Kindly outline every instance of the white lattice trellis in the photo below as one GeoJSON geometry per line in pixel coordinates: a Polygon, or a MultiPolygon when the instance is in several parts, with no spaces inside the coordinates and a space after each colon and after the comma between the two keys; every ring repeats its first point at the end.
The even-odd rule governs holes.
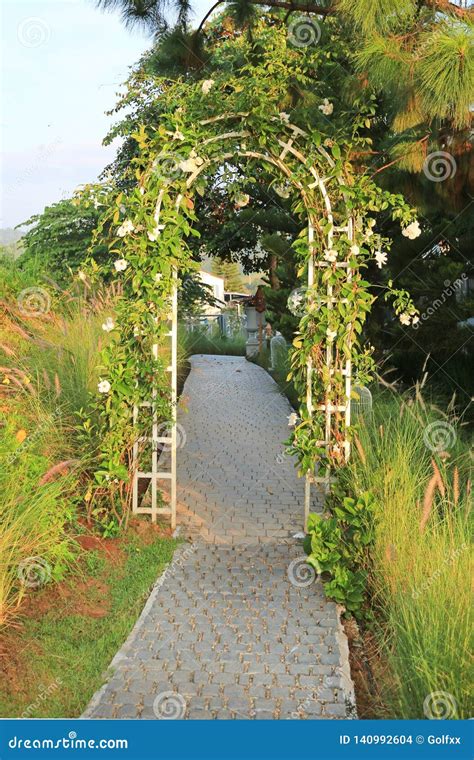
{"type": "MultiPolygon", "coordinates": [[[[238,157],[256,160],[272,166],[298,190],[307,210],[308,220],[308,243],[311,252],[308,263],[308,308],[311,304],[316,268],[335,266],[319,257],[315,248],[315,228],[317,224],[311,193],[316,189],[322,199],[326,218],[331,225],[326,237],[326,247],[331,250],[335,234],[344,233],[351,243],[354,239],[354,220],[349,216],[341,226],[334,226],[333,211],[326,179],[321,175],[318,167],[307,163],[302,148],[297,147],[298,140],[309,140],[308,135],[295,124],[281,122],[285,133],[276,143],[278,150],[274,153],[243,147],[252,135],[245,127],[212,135],[201,142],[202,146],[217,142],[234,143],[234,148],[206,160],[188,177],[186,185],[190,189],[197,177],[214,163],[223,163],[238,157]],[[295,176],[287,160],[290,156],[306,168],[305,182],[295,176]]],[[[141,406],[151,408],[151,435],[137,440],[133,449],[134,467],[133,498],[133,513],[150,514],[154,522],[159,515],[169,516],[173,529],[176,524],[176,484],[177,431],[176,425],[177,361],[177,293],[178,273],[175,269],[170,320],[171,326],[168,336],[171,342],[170,387],[172,416],[169,435],[163,437],[158,434],[160,429],[153,398],[141,406]],[[140,446],[142,442],[152,444],[151,468],[148,472],[139,469],[140,446]],[[149,480],[151,485],[151,506],[139,505],[139,482],[142,478],[149,480]],[[169,481],[169,505],[158,505],[158,486],[160,479],[169,481]],[[160,448],[170,446],[169,468],[166,472],[160,469],[160,448]]],[[[349,457],[350,445],[346,432],[351,423],[350,408],[352,367],[350,358],[337,359],[333,337],[326,338],[325,359],[328,381],[324,400],[313,399],[313,361],[308,357],[306,372],[306,405],[310,418],[317,409],[325,414],[325,438],[317,444],[328,449],[335,445],[334,420],[342,417],[344,436],[342,443],[345,460],[349,457]],[[345,391],[343,401],[335,406],[331,403],[333,377],[336,372],[344,377],[345,391]]],[[[326,494],[331,482],[331,471],[327,466],[324,471],[306,473],[303,523],[305,528],[311,504],[311,486],[316,483],[326,494]]],[[[224,121],[245,122],[246,112],[222,115],[199,122],[201,126],[209,126],[224,121]]],[[[318,294],[330,310],[338,300],[334,295],[332,286],[328,282],[325,295],[318,294]]],[[[322,165],[334,167],[334,160],[323,147],[318,147],[322,165]]],[[[347,261],[339,261],[334,265],[347,271],[346,282],[351,282],[353,271],[347,261]]],[[[155,212],[155,223],[159,224],[163,193],[159,194],[155,212]]],[[[183,196],[179,193],[174,204],[179,208],[183,196]]],[[[136,406],[133,421],[137,422],[139,410],[136,406]]],[[[153,350],[156,358],[158,350],[156,345],[153,350]]]]}

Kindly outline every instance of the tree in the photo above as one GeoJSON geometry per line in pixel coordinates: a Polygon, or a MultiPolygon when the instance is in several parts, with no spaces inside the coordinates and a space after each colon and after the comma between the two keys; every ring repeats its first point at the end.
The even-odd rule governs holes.
{"type": "MultiPolygon", "coordinates": [[[[370,31],[373,23],[387,28],[392,22],[412,16],[416,9],[427,8],[433,15],[437,12],[464,19],[468,14],[466,2],[453,2],[449,0],[420,0],[416,3],[411,0],[323,0],[316,2],[304,0],[218,0],[211,4],[197,30],[201,31],[208,17],[220,6],[230,7],[241,22],[248,21],[259,7],[281,8],[290,13],[299,12],[324,18],[338,13],[347,13],[361,26],[370,31]]],[[[171,10],[177,13],[177,27],[185,29],[193,9],[190,0],[173,0],[172,4],[165,0],[96,0],[98,7],[112,11],[119,10],[126,26],[131,28],[135,26],[144,28],[155,36],[170,28],[167,14],[171,10]]]]}
{"type": "MultiPolygon", "coordinates": [[[[220,33],[232,37],[234,27],[247,30],[251,34],[252,25],[261,13],[260,6],[269,7],[272,23],[285,23],[296,44],[305,52],[312,42],[324,46],[326,33],[331,34],[331,56],[347,73],[339,92],[352,88],[356,92],[370,85],[381,99],[380,117],[370,124],[371,132],[382,137],[372,155],[375,171],[380,172],[395,164],[418,175],[426,168],[427,158],[435,151],[447,151],[461,164],[470,158],[469,128],[472,120],[471,107],[474,82],[473,16],[466,3],[446,0],[327,0],[318,3],[289,0],[233,0],[214,3],[196,31],[189,28],[188,18],[191,7],[189,0],[173,0],[179,16],[176,26],[171,30],[165,19],[165,0],[98,0],[100,7],[112,10],[120,9],[127,25],[140,24],[152,31],[159,43],[148,63],[161,73],[195,72],[205,77],[204,67],[209,67],[210,46],[215,42],[216,24],[208,21],[209,13],[222,5],[228,28],[221,28],[220,33]],[[346,53],[339,48],[342,38],[349,48],[346,53]]],[[[465,172],[459,170],[455,182],[430,188],[450,199],[454,187],[458,188],[460,178],[465,172]]]]}
{"type": "MultiPolygon", "coordinates": [[[[22,268],[35,268],[44,274],[48,274],[61,286],[66,284],[84,261],[93,242],[93,237],[100,215],[100,202],[89,193],[70,199],[66,199],[46,207],[42,213],[33,216],[21,225],[30,227],[23,237],[24,250],[19,259],[19,263],[22,268]]],[[[91,253],[95,260],[101,261],[110,254],[103,243],[93,246],[91,253]]]]}
{"type": "Polygon", "coordinates": [[[224,279],[224,286],[226,291],[231,292],[242,292],[244,286],[244,282],[241,271],[240,266],[237,262],[228,261],[224,261],[217,258],[213,258],[212,263],[211,270],[213,274],[224,279]]]}

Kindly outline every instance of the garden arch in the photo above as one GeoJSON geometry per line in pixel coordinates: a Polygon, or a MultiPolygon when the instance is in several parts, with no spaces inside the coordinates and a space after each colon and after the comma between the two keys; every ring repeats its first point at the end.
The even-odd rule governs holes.
{"type": "MultiPolygon", "coordinates": [[[[263,146],[256,131],[249,126],[249,113],[230,112],[199,121],[199,129],[208,134],[187,150],[187,158],[180,152],[176,160],[166,152],[162,158],[170,170],[157,193],[153,216],[158,243],[165,209],[173,206],[177,213],[198,179],[212,167],[238,158],[272,167],[276,177],[281,175],[297,198],[297,206],[306,219],[304,240],[299,240],[305,252],[303,265],[307,275],[307,287],[304,293],[305,311],[300,324],[304,334],[311,336],[313,323],[322,319],[327,325],[323,338],[308,349],[302,366],[296,368],[300,375],[301,419],[297,426],[305,436],[314,436],[315,426],[319,433],[313,442],[319,452],[318,463],[303,453],[300,460],[305,477],[304,523],[305,528],[310,507],[311,486],[316,483],[327,493],[333,465],[348,459],[350,451],[349,440],[353,337],[351,322],[346,319],[341,333],[331,328],[331,312],[348,303],[347,290],[354,276],[353,255],[356,228],[362,221],[347,213],[345,181],[338,167],[339,152],[329,153],[330,146],[313,145],[309,134],[291,122],[287,114],[276,114],[268,119],[274,137],[263,146]],[[336,254],[335,245],[341,237],[345,244],[339,248],[347,255],[336,254]],[[335,277],[326,276],[327,272],[335,273],[335,277]]],[[[169,516],[173,529],[176,524],[177,417],[177,297],[180,284],[180,267],[173,263],[168,294],[170,329],[163,334],[171,341],[171,365],[166,368],[171,377],[170,392],[171,421],[169,435],[162,434],[156,407],[157,390],[153,387],[150,398],[135,402],[132,416],[136,425],[141,408],[152,409],[148,434],[136,438],[133,450],[133,513],[150,514],[154,522],[159,514],[169,516]],[[139,446],[143,440],[152,445],[150,469],[143,471],[139,464],[139,446]],[[158,505],[158,483],[165,478],[170,479],[170,503],[166,506],[158,505]],[[139,484],[143,478],[151,482],[151,506],[141,506],[139,502],[139,484]],[[164,444],[170,449],[169,470],[161,470],[159,452],[164,444]]],[[[159,343],[154,343],[152,349],[154,360],[158,358],[159,343]]]]}

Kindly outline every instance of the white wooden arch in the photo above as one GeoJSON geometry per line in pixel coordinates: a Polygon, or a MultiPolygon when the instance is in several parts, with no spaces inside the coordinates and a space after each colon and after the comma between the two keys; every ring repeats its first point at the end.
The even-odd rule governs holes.
{"type": "MultiPolygon", "coordinates": [[[[171,365],[167,368],[171,378],[170,391],[172,417],[168,436],[160,435],[159,424],[154,404],[155,390],[150,401],[141,403],[141,407],[151,408],[151,435],[137,439],[133,449],[133,488],[132,509],[135,514],[150,514],[153,522],[160,515],[169,517],[172,529],[176,528],[177,460],[177,312],[178,274],[175,268],[173,272],[174,284],[171,296],[170,329],[167,334],[171,341],[171,365]],[[152,447],[150,471],[139,470],[139,443],[149,441],[152,447]],[[140,506],[138,501],[139,481],[142,477],[151,480],[151,506],[140,506]],[[158,506],[158,482],[165,479],[170,480],[170,500],[167,506],[158,506]],[[170,446],[169,470],[159,470],[159,444],[170,446]]],[[[311,254],[308,261],[308,290],[307,303],[310,308],[316,269],[334,266],[346,269],[346,282],[352,281],[353,271],[348,261],[338,261],[335,265],[317,257],[315,247],[315,228],[317,224],[307,191],[318,189],[323,201],[330,228],[326,235],[326,248],[332,249],[335,234],[345,234],[350,242],[354,243],[355,219],[349,215],[342,225],[335,226],[330,194],[327,188],[327,179],[320,174],[317,167],[308,163],[302,151],[296,144],[299,138],[309,139],[309,135],[297,126],[276,116],[286,133],[275,141],[281,151],[275,154],[249,149],[240,144],[233,150],[208,158],[187,178],[186,187],[190,189],[198,176],[216,162],[222,163],[237,157],[254,159],[271,165],[284,175],[299,192],[306,209],[308,222],[307,233],[311,254]],[[305,167],[310,176],[306,187],[298,180],[285,162],[288,153],[305,167]]],[[[329,448],[334,445],[333,430],[334,415],[342,415],[344,435],[342,443],[344,460],[348,459],[350,452],[347,430],[351,423],[350,399],[351,395],[352,369],[349,350],[342,361],[336,362],[334,339],[331,335],[326,337],[325,358],[328,381],[324,400],[313,399],[313,362],[310,356],[307,361],[305,403],[310,419],[316,409],[325,413],[325,439],[317,442],[317,446],[329,448]],[[337,371],[344,377],[344,403],[331,405],[332,378],[337,371]]],[[[315,470],[306,474],[303,519],[305,530],[310,509],[312,484],[317,484],[324,493],[328,492],[332,480],[330,466],[323,473],[315,470]]],[[[213,135],[201,141],[201,145],[222,141],[237,141],[243,143],[254,135],[247,129],[243,128],[213,135]]],[[[248,117],[248,113],[228,113],[198,122],[202,127],[224,121],[243,121],[248,117]]],[[[326,301],[328,309],[332,309],[339,299],[334,297],[332,285],[327,284],[325,295],[318,295],[326,301]]],[[[317,150],[328,167],[333,168],[336,163],[323,146],[318,146],[317,150]]],[[[159,225],[164,189],[158,195],[154,216],[155,223],[159,225]]],[[[179,208],[183,198],[182,192],[176,196],[175,207],[179,208]]],[[[139,408],[135,405],[132,418],[137,421],[139,408]]],[[[158,344],[153,345],[154,358],[158,358],[158,344]]],[[[343,185],[342,178],[337,178],[338,185],[343,185]]],[[[348,324],[347,335],[352,333],[348,324]]]]}

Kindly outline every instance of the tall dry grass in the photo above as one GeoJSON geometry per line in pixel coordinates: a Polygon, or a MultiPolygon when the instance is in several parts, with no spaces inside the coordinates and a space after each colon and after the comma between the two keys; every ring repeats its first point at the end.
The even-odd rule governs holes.
{"type": "Polygon", "coordinates": [[[469,446],[461,437],[458,421],[430,410],[419,395],[416,399],[402,399],[394,395],[375,401],[373,413],[360,422],[352,459],[344,475],[345,487],[352,492],[372,491],[378,502],[375,543],[373,548],[370,587],[372,605],[376,613],[378,638],[382,657],[387,666],[379,686],[381,700],[388,715],[394,718],[452,717],[463,718],[472,716],[470,689],[472,681],[472,616],[470,534],[470,508],[472,503],[469,446]]]}

